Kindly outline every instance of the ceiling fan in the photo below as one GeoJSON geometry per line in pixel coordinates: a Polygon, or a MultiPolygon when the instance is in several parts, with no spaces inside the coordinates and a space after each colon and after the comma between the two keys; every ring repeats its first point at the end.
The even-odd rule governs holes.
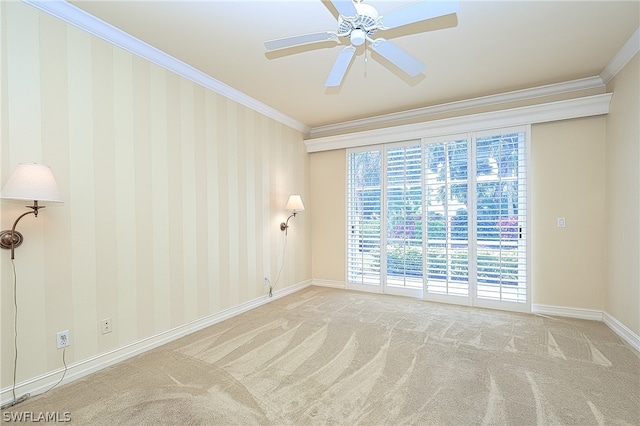
{"type": "Polygon", "coordinates": [[[373,34],[380,30],[386,30],[454,13],[459,10],[459,3],[455,1],[445,1],[423,0],[394,10],[385,15],[380,15],[373,6],[362,3],[362,0],[330,0],[339,13],[337,31],[327,31],[305,34],[266,41],[265,46],[269,51],[317,42],[332,41],[339,42],[341,38],[349,39],[350,44],[343,48],[333,66],[325,83],[329,87],[339,86],[356,52],[356,47],[368,41],[371,49],[381,55],[410,76],[414,77],[424,70],[425,65],[415,58],[391,42],[381,38],[372,39],[373,34]]]}

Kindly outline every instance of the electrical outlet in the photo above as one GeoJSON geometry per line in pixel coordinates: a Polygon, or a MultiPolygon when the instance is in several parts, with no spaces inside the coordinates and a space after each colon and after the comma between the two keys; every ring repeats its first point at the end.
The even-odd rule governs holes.
{"type": "Polygon", "coordinates": [[[112,325],[111,318],[106,318],[101,321],[101,330],[102,334],[106,334],[111,332],[112,330],[112,325]]]}
{"type": "Polygon", "coordinates": [[[57,333],[56,336],[57,347],[58,349],[66,347],[70,345],[70,343],[69,330],[65,330],[57,333]]]}
{"type": "Polygon", "coordinates": [[[264,281],[263,285],[265,286],[269,286],[270,284],[269,279],[266,277],[264,277],[264,281]]]}

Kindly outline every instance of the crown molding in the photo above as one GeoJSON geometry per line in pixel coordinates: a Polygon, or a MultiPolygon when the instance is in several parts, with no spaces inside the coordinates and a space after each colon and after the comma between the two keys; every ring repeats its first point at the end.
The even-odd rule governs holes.
{"type": "Polygon", "coordinates": [[[239,91],[219,81],[199,70],[175,58],[115,27],[101,20],[64,0],[22,0],[23,2],[127,51],[181,76],[266,116],[282,123],[305,134],[309,134],[310,127],[239,91]]]}
{"type": "Polygon", "coordinates": [[[604,84],[599,76],[586,78],[503,93],[470,99],[410,110],[340,123],[311,128],[310,137],[320,137],[324,134],[352,131],[375,125],[382,125],[409,119],[419,119],[426,120],[430,116],[441,113],[461,111],[479,107],[495,106],[510,102],[534,99],[549,96],[597,88],[603,88],[604,84]]]}
{"type": "Polygon", "coordinates": [[[609,83],[617,74],[640,50],[640,28],[638,28],[603,70],[600,75],[600,77],[605,85],[609,83]]]}
{"type": "Polygon", "coordinates": [[[409,140],[457,133],[547,122],[605,114],[609,113],[609,106],[612,93],[602,94],[497,111],[430,121],[405,125],[305,140],[305,144],[308,153],[409,140]]]}

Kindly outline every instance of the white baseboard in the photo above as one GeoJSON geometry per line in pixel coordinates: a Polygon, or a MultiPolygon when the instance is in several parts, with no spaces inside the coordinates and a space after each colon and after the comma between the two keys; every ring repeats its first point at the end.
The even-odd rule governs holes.
{"type": "Polygon", "coordinates": [[[312,281],[312,285],[317,286],[333,288],[340,289],[345,289],[346,287],[344,282],[338,281],[325,280],[317,279],[313,279],[312,281]]]}
{"type": "Polygon", "coordinates": [[[559,316],[582,319],[590,320],[603,321],[602,311],[598,310],[579,308],[538,304],[531,304],[531,313],[537,314],[559,316]]]}
{"type": "MultiPolygon", "coordinates": [[[[243,303],[239,305],[179,326],[158,334],[96,356],[91,357],[69,365],[66,373],[60,385],[72,382],[90,374],[167,343],[250,310],[306,288],[312,284],[311,279],[274,292],[272,297],[265,295],[243,303]]],[[[27,394],[34,396],[46,391],[59,381],[65,369],[61,368],[15,384],[16,399],[27,394]]],[[[13,390],[11,386],[0,390],[0,397],[2,405],[13,400],[13,390]]]]}
{"type": "Polygon", "coordinates": [[[605,311],[603,314],[603,322],[611,329],[622,339],[632,346],[636,351],[640,352],[640,336],[631,330],[614,317],[609,314],[605,311]]]}
{"type": "Polygon", "coordinates": [[[531,304],[531,312],[537,314],[559,316],[598,321],[603,322],[617,335],[637,351],[640,352],[640,336],[635,333],[617,319],[605,311],[587,309],[556,306],[539,304],[531,304]]]}

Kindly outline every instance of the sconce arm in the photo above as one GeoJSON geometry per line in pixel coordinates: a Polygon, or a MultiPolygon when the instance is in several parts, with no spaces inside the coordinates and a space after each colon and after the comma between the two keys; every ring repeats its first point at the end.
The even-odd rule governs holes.
{"type": "Polygon", "coordinates": [[[15,247],[20,246],[23,240],[23,237],[21,233],[15,230],[18,223],[23,217],[30,214],[34,214],[35,217],[37,217],[39,209],[45,208],[45,206],[39,206],[37,200],[34,200],[34,206],[25,206],[33,210],[24,213],[19,216],[15,221],[13,225],[11,230],[4,230],[0,232],[0,247],[7,249],[11,249],[11,260],[15,259],[14,254],[15,247]]]}
{"type": "Polygon", "coordinates": [[[295,217],[297,213],[295,212],[294,212],[287,218],[286,223],[284,222],[281,223],[280,226],[281,231],[285,231],[285,235],[287,235],[288,225],[289,220],[293,217],[295,217]]]}

